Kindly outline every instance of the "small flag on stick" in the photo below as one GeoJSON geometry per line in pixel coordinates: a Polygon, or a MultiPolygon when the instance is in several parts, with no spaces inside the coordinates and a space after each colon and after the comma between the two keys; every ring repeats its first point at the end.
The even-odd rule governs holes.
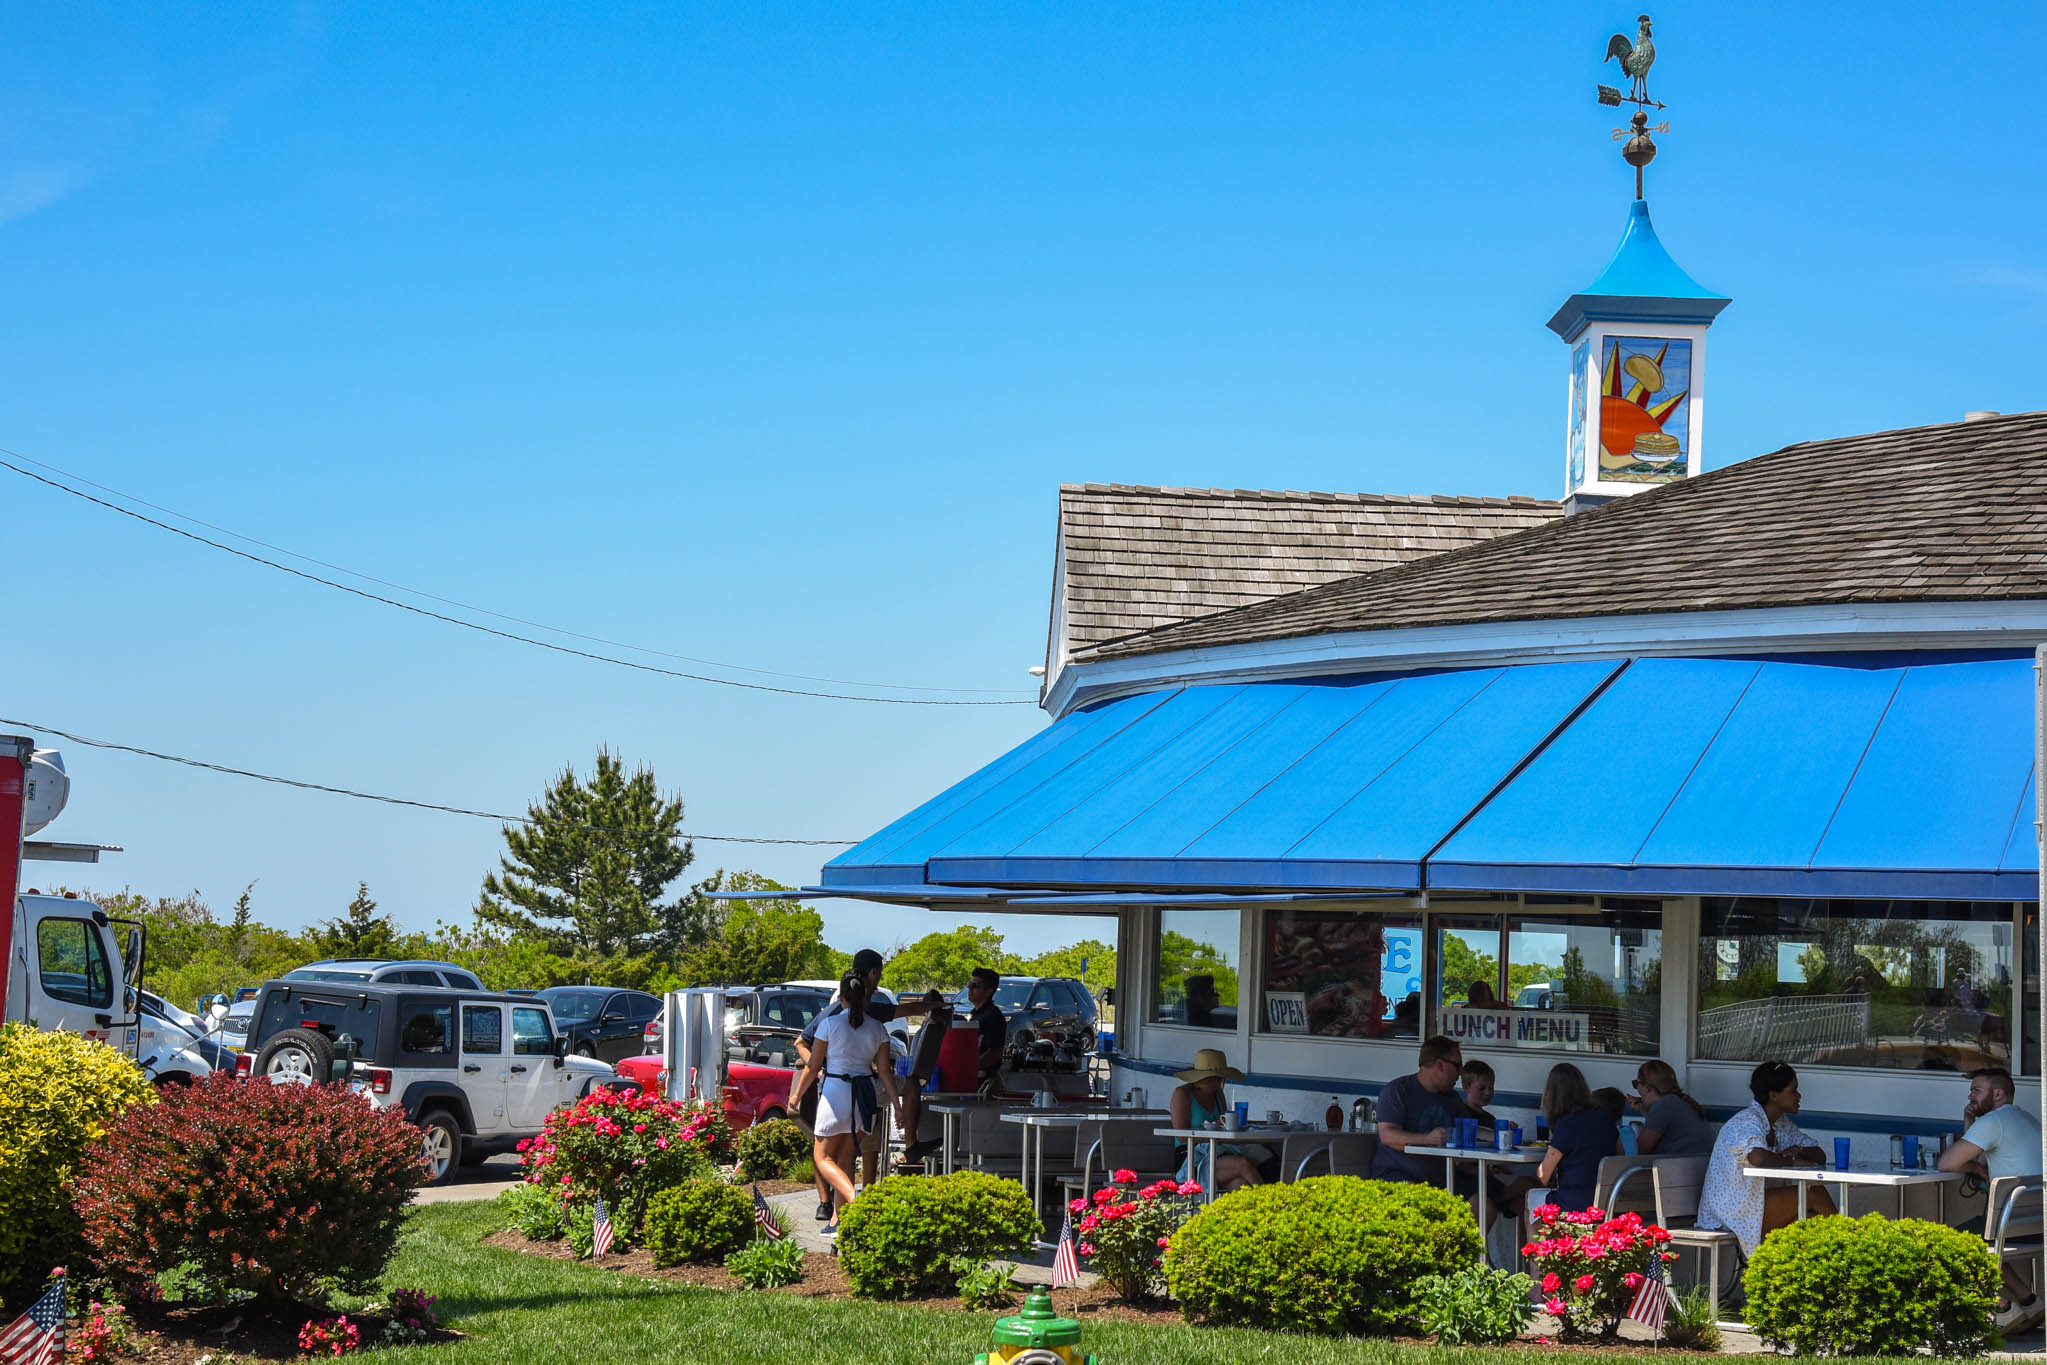
{"type": "Polygon", "coordinates": [[[755,1221],[762,1235],[773,1240],[780,1240],[785,1234],[782,1225],[762,1195],[756,1183],[753,1187],[754,1211],[755,1221]]]}
{"type": "Polygon", "coordinates": [[[0,1331],[0,1365],[52,1365],[63,1360],[65,1343],[65,1273],[60,1269],[49,1287],[23,1315],[0,1331]]]}
{"type": "Polygon", "coordinates": [[[1065,1288],[1077,1283],[1080,1275],[1077,1258],[1072,1216],[1069,1209],[1065,1217],[1055,1255],[1053,1266],[1052,1287],[1065,1288]]]}
{"type": "Polygon", "coordinates": [[[610,1248],[613,1242],[614,1230],[605,1204],[600,1195],[596,1203],[593,1225],[593,1259],[601,1258],[610,1248]]]}
{"type": "Polygon", "coordinates": [[[1629,1319],[1642,1322],[1660,1335],[1667,1317],[1671,1292],[1666,1279],[1661,1251],[1652,1251],[1643,1280],[1625,1315],[1629,1319]]]}

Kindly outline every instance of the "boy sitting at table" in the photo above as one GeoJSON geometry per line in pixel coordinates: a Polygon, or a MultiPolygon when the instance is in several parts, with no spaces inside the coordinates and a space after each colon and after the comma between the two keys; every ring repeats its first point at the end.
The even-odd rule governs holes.
{"type": "Polygon", "coordinates": [[[1489,1138],[1495,1128],[1496,1120],[1487,1107],[1493,1098],[1496,1080],[1494,1069],[1480,1058],[1465,1060],[1461,1072],[1465,1116],[1475,1118],[1478,1122],[1481,1134],[1489,1138]]]}

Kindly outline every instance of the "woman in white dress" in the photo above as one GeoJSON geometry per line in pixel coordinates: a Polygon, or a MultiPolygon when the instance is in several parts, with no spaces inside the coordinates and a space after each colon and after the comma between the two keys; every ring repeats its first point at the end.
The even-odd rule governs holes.
{"type": "Polygon", "coordinates": [[[824,1231],[828,1236],[837,1234],[837,1215],[855,1200],[851,1171],[857,1163],[860,1137],[874,1128],[879,1114],[878,1086],[893,1110],[900,1107],[886,1027],[867,1013],[869,990],[864,974],[848,973],[840,982],[838,1000],[818,1028],[805,1068],[794,1081],[792,1099],[814,1084],[820,1088],[814,1131],[814,1165],[836,1195],[836,1215],[824,1231]]]}
{"type": "MultiPolygon", "coordinates": [[[[1797,1220],[1798,1201],[1795,1187],[1766,1188],[1764,1179],[1743,1174],[1743,1166],[1776,1167],[1820,1164],[1825,1158],[1816,1141],[1793,1122],[1801,1100],[1794,1069],[1780,1060],[1763,1063],[1753,1071],[1750,1086],[1755,1102],[1726,1122],[1714,1146],[1701,1192],[1697,1221],[1699,1227],[1731,1230],[1739,1239],[1744,1256],[1751,1255],[1767,1233],[1797,1220]]],[[[1807,1212],[1814,1217],[1837,1211],[1824,1188],[1811,1187],[1807,1212]]]]}

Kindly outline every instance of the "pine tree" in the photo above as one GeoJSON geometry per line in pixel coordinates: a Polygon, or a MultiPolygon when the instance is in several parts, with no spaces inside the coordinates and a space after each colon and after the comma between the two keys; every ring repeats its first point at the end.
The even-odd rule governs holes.
{"type": "Polygon", "coordinates": [[[398,939],[396,926],[390,917],[377,915],[377,903],[368,894],[366,882],[359,882],[359,889],[342,916],[325,922],[319,935],[323,947],[331,956],[361,958],[387,957],[392,955],[398,939]]]}
{"type": "Polygon", "coordinates": [[[680,835],[683,807],[679,798],[660,796],[651,769],[641,766],[628,777],[618,756],[602,748],[587,783],[567,766],[530,810],[528,826],[506,826],[499,872],[487,875],[475,913],[480,924],[540,939],[551,953],[586,963],[602,978],[625,984],[652,972],[657,956],[673,956],[703,940],[710,928],[708,902],[694,892],[664,903],[662,896],[693,860],[693,849],[680,835]]]}
{"type": "Polygon", "coordinates": [[[254,883],[252,880],[238,897],[233,907],[233,919],[224,936],[224,950],[229,959],[239,963],[245,961],[245,953],[248,943],[248,933],[252,915],[252,896],[254,883]]]}

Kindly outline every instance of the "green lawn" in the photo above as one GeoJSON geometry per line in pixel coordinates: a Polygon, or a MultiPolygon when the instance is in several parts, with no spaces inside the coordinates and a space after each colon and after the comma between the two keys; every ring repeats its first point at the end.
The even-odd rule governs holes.
{"type": "MultiPolygon", "coordinates": [[[[376,1353],[379,1361],[444,1365],[584,1359],[617,1365],[662,1361],[701,1361],[732,1365],[830,1365],[854,1359],[894,1365],[966,1365],[987,1346],[994,1315],[880,1304],[812,1302],[779,1295],[697,1289],[481,1246],[478,1240],[502,1224],[492,1204],[426,1205],[415,1212],[385,1284],[423,1288],[439,1297],[443,1322],[469,1337],[456,1345],[376,1353]]],[[[1241,1361],[1283,1361],[1299,1365],[1373,1362],[1377,1365],[1469,1365],[1508,1359],[1527,1365],[1540,1354],[1400,1346],[1372,1341],[1331,1341],[1251,1332],[1107,1323],[1088,1326],[1085,1344],[1109,1365],[1202,1365],[1241,1361]]],[[[1557,1355],[1574,1365],[1627,1360],[1640,1364],[1642,1356],[1557,1355]]]]}

